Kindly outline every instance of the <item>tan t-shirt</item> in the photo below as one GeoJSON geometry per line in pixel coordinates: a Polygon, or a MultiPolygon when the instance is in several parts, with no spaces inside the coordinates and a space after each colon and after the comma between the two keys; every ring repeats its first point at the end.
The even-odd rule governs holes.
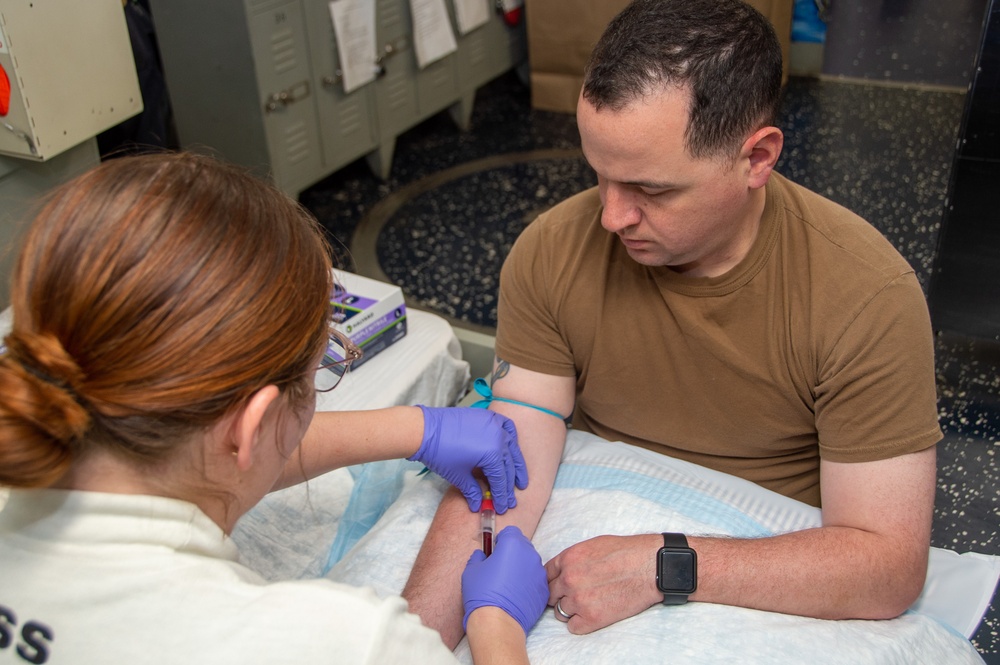
{"type": "Polygon", "coordinates": [[[522,368],[553,375],[578,377],[573,427],[733,474],[812,505],[820,505],[819,457],[836,462],[872,461],[923,450],[942,438],[937,419],[932,333],[925,298],[911,267],[876,229],[846,209],[775,174],[769,181],[759,235],[747,257],[727,274],[714,278],[690,278],[663,267],[646,267],[631,259],[616,236],[600,227],[601,204],[596,188],[572,197],[536,220],[520,236],[502,270],[496,348],[498,357],[522,368]]]}

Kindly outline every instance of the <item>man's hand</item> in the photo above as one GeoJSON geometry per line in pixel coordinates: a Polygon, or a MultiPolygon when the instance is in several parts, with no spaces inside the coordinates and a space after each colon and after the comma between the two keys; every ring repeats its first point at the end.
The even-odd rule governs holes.
{"type": "MultiPolygon", "coordinates": [[[[657,590],[655,582],[656,569],[655,564],[656,553],[662,545],[662,536],[658,534],[631,536],[599,536],[571,546],[549,561],[546,566],[549,583],[549,604],[554,607],[558,602],[560,608],[572,617],[568,620],[568,630],[575,634],[589,633],[639,613],[661,601],[663,597],[657,590]]],[[[567,620],[556,611],[556,618],[562,621],[567,620]]]]}

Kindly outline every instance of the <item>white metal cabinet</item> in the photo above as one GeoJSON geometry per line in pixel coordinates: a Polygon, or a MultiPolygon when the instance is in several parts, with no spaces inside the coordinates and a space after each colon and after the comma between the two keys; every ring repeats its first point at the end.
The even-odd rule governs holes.
{"type": "Polygon", "coordinates": [[[4,0],[0,4],[0,76],[4,77],[3,97],[0,101],[0,155],[45,161],[142,111],[142,100],[123,11],[119,0],[62,1],[4,0]]]}

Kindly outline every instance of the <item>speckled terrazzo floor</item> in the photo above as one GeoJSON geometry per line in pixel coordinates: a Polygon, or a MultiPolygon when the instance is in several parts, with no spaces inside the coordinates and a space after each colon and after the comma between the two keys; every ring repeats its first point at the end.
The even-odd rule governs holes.
{"type": "MultiPolygon", "coordinates": [[[[339,258],[345,266],[401,285],[411,303],[439,313],[460,325],[487,330],[496,324],[496,280],[501,263],[516,236],[537,213],[596,181],[577,151],[580,144],[573,116],[530,110],[528,90],[512,73],[484,87],[478,95],[470,132],[460,133],[444,113],[398,137],[392,174],[380,183],[360,161],[302,193],[301,200],[329,230],[339,258]]],[[[927,291],[965,95],[955,93],[792,78],[787,89],[782,122],[787,141],[778,171],[859,213],[879,228],[912,264],[927,291]]],[[[932,543],[950,549],[1000,554],[998,490],[1000,483],[1000,344],[939,334],[937,352],[940,421],[947,436],[939,447],[939,475],[932,543]]],[[[1000,613],[996,599],[973,641],[987,662],[1000,664],[1000,613]]]]}

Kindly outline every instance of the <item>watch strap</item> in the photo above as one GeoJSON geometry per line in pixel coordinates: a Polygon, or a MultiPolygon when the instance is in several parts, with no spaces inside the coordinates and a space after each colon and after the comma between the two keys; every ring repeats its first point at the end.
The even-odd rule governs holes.
{"type": "Polygon", "coordinates": [[[674,548],[689,548],[688,543],[685,535],[680,533],[663,532],[662,534],[664,541],[664,546],[674,548]]]}

